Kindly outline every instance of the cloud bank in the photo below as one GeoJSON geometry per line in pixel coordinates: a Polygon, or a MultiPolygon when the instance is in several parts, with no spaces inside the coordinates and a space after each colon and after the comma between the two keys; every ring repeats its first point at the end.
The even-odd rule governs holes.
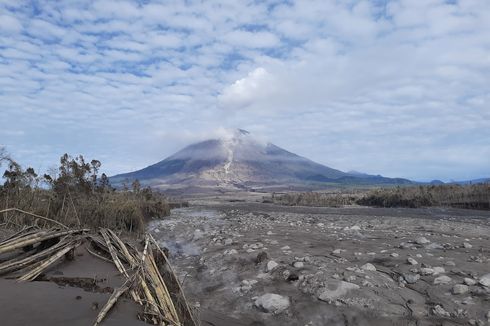
{"type": "Polygon", "coordinates": [[[347,1],[271,1],[256,2],[244,1],[184,1],[147,2],[137,1],[3,1],[0,5],[0,140],[21,162],[44,169],[56,163],[57,158],[66,151],[100,159],[109,173],[125,172],[153,163],[192,141],[223,133],[223,128],[244,128],[294,152],[335,168],[423,180],[437,178],[445,180],[474,178],[490,175],[490,2],[482,0],[446,1],[439,0],[347,1]]]}

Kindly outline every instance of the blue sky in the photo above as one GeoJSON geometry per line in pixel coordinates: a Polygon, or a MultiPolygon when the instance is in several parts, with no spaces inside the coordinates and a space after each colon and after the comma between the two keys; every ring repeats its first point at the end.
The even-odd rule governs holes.
{"type": "Polygon", "coordinates": [[[107,174],[113,174],[141,168],[160,160],[189,143],[218,135],[228,128],[243,128],[284,148],[334,168],[422,180],[471,179],[490,175],[490,0],[444,1],[440,0],[346,1],[90,1],[39,1],[1,0],[0,7],[0,142],[21,163],[43,170],[53,166],[64,152],[100,159],[107,174]]]}

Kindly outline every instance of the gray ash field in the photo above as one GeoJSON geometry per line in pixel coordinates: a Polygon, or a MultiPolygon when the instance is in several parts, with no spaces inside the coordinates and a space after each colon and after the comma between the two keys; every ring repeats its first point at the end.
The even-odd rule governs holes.
{"type": "Polygon", "coordinates": [[[384,209],[357,207],[332,208],[288,207],[252,202],[232,202],[208,199],[192,201],[190,207],[173,210],[171,216],[162,221],[155,221],[150,224],[149,229],[171,253],[171,259],[183,283],[188,300],[199,309],[203,325],[486,325],[490,323],[490,212],[440,208],[416,209],[384,209]]]}

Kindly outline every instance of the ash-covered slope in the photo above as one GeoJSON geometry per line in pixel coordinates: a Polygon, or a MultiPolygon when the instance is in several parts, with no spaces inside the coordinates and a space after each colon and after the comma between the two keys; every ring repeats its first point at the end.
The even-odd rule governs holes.
{"type": "Polygon", "coordinates": [[[117,175],[111,178],[111,184],[119,185],[123,182],[130,183],[137,178],[142,184],[160,188],[180,186],[180,187],[229,186],[236,188],[244,188],[255,186],[320,183],[339,181],[353,183],[357,180],[366,182],[367,178],[372,176],[358,176],[333,169],[287,151],[271,143],[264,143],[252,137],[246,130],[237,129],[231,136],[201,142],[188,146],[171,156],[155,164],[134,172],[117,175]]]}

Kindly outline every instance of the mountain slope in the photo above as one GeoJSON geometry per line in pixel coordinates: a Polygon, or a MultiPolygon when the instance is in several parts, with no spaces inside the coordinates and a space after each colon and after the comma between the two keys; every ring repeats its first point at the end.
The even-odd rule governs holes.
{"type": "MultiPolygon", "coordinates": [[[[332,182],[348,183],[352,184],[358,180],[362,184],[377,181],[384,183],[392,179],[375,176],[364,175],[346,173],[317,163],[283,149],[271,143],[262,143],[251,136],[246,130],[237,129],[231,136],[209,140],[190,145],[171,156],[155,164],[140,170],[111,177],[111,183],[117,185],[123,182],[130,183],[137,178],[142,184],[160,188],[179,186],[183,187],[188,186],[218,186],[239,188],[256,186],[302,184],[332,182]]],[[[401,179],[396,182],[403,183],[408,180],[401,179]]]]}

